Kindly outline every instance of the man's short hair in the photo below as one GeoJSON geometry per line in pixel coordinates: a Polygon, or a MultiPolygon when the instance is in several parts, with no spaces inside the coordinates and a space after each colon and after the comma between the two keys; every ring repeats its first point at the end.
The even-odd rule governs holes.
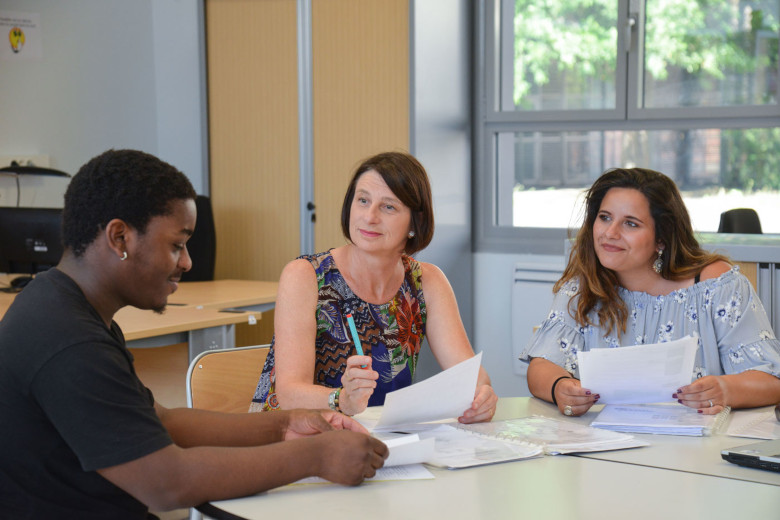
{"type": "Polygon", "coordinates": [[[81,256],[98,235],[112,219],[121,219],[142,234],[153,217],[172,214],[171,201],[196,198],[196,193],[187,177],[174,167],[150,154],[135,150],[109,150],[88,161],[72,179],[66,191],[63,215],[63,243],[65,248],[71,250],[76,257],[81,256]]]}

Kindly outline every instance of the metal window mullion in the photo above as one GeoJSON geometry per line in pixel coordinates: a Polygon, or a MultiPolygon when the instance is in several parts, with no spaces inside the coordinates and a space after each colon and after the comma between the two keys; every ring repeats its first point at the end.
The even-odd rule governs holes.
{"type": "Polygon", "coordinates": [[[313,140],[312,45],[311,0],[297,0],[298,109],[299,137],[299,193],[300,215],[300,254],[314,253],[314,215],[313,140]]]}

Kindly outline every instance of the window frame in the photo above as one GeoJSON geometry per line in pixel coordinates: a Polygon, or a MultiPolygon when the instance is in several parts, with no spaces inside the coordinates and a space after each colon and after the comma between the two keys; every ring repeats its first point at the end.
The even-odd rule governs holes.
{"type": "Polygon", "coordinates": [[[474,177],[472,209],[474,217],[473,222],[474,250],[480,252],[539,254],[564,254],[565,241],[576,233],[576,229],[500,226],[497,217],[500,210],[506,211],[506,187],[510,180],[498,178],[497,169],[499,158],[497,152],[499,135],[520,132],[545,132],[671,130],[711,128],[771,128],[779,126],[780,106],[724,107],[640,108],[638,103],[643,46],[637,43],[643,41],[645,0],[618,0],[617,54],[615,86],[616,96],[616,109],[591,110],[524,111],[520,112],[501,111],[499,105],[500,85],[499,72],[502,60],[500,39],[501,9],[514,14],[514,0],[479,0],[474,7],[475,32],[474,49],[474,177]],[[634,16],[638,30],[631,31],[630,49],[625,49],[629,16],[634,16]]]}

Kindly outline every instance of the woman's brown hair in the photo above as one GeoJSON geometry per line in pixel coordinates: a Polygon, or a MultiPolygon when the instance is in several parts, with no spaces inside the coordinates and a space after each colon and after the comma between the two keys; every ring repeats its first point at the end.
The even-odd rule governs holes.
{"type": "Polygon", "coordinates": [[[621,333],[625,333],[628,314],[626,306],[618,294],[618,279],[614,272],[602,266],[595,252],[593,234],[593,227],[606,193],[613,188],[628,188],[637,190],[645,196],[649,203],[651,215],[654,221],[656,242],[664,245],[661,276],[669,280],[679,280],[693,277],[701,272],[704,267],[716,261],[729,261],[722,255],[711,253],[701,248],[694,235],[689,215],[676,184],[668,177],[656,171],[640,168],[614,168],[603,172],[586,193],[585,219],[576,236],[565,271],[552,290],[557,293],[568,280],[578,280],[579,290],[572,298],[579,297],[576,309],[570,309],[573,317],[581,326],[593,325],[587,314],[598,305],[597,315],[606,335],[615,328],[621,333]]]}
{"type": "Polygon", "coordinates": [[[362,174],[372,170],[378,173],[396,197],[411,210],[411,230],[415,232],[413,237],[408,239],[403,252],[410,255],[425,248],[432,240],[434,229],[434,217],[430,184],[426,171],[416,158],[407,153],[397,152],[386,152],[368,158],[359,165],[350,182],[343,203],[341,217],[341,225],[344,236],[351,241],[349,225],[352,203],[355,195],[357,182],[362,174]]]}

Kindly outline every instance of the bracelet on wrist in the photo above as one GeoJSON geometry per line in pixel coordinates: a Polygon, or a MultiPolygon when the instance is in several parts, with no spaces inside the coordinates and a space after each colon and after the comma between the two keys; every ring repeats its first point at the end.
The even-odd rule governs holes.
{"type": "Polygon", "coordinates": [[[555,395],[555,389],[557,384],[563,379],[569,378],[573,379],[574,378],[569,375],[564,375],[556,379],[552,385],[551,391],[552,403],[557,406],[557,401],[555,395]]]}
{"type": "Polygon", "coordinates": [[[340,404],[340,394],[343,387],[339,387],[331,391],[328,397],[328,405],[330,409],[341,413],[340,404]]]}

